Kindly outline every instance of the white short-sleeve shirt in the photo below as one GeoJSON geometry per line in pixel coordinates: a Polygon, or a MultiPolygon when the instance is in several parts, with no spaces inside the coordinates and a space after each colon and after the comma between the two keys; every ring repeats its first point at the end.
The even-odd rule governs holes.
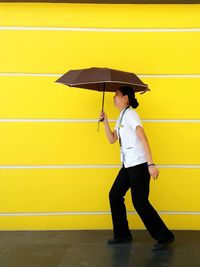
{"type": "Polygon", "coordinates": [[[121,137],[121,150],[120,148],[121,154],[121,162],[124,164],[125,168],[131,167],[142,163],[147,162],[145,153],[143,145],[139,137],[137,136],[136,131],[136,127],[138,126],[142,126],[141,121],[137,112],[131,108],[130,107],[125,110],[124,114],[122,110],[117,120],[115,128],[118,138],[121,137]],[[122,113],[123,115],[122,122],[121,119],[122,113]]]}

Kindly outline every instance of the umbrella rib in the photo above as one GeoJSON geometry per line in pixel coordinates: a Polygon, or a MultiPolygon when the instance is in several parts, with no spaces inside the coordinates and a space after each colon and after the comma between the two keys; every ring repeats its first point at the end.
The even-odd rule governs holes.
{"type": "MultiPolygon", "coordinates": [[[[147,87],[149,85],[143,84],[132,83],[124,82],[119,82],[121,83],[133,85],[144,87],[147,87]]],[[[116,82],[118,82],[117,80],[116,82]]],[[[115,81],[114,80],[114,82],[115,82],[115,81]]]]}
{"type": "MultiPolygon", "coordinates": [[[[118,83],[127,84],[139,86],[143,87],[147,87],[149,85],[143,84],[145,85],[141,84],[133,83],[118,81],[101,81],[104,83],[108,83],[106,82],[111,83],[118,83]]],[[[71,86],[76,85],[91,84],[97,84],[100,82],[83,82],[85,83],[81,82],[83,83],[74,83],[68,84],[71,86]]]]}

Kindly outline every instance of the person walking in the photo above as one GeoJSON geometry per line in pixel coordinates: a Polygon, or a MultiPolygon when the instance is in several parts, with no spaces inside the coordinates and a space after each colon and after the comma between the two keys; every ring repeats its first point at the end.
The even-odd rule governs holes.
{"type": "Polygon", "coordinates": [[[157,179],[159,175],[159,171],[154,162],[152,156],[148,140],[142,125],[138,114],[135,110],[139,104],[135,96],[134,90],[128,86],[122,86],[116,90],[114,97],[114,105],[120,112],[119,118],[117,120],[116,125],[113,131],[111,131],[106,113],[101,111],[100,118],[103,122],[106,135],[110,143],[112,144],[119,140],[122,166],[113,184],[109,194],[110,205],[113,225],[114,237],[108,240],[108,245],[132,242],[132,235],[130,231],[127,219],[126,208],[124,201],[124,196],[130,187],[133,206],[140,217],[149,233],[157,242],[153,245],[152,250],[156,250],[164,248],[175,240],[174,234],[170,231],[150,203],[148,199],[149,195],[149,189],[150,177],[157,179]]]}

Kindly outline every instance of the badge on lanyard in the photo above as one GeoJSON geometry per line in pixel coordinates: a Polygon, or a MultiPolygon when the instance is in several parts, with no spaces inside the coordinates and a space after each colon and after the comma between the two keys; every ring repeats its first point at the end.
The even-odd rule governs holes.
{"type": "Polygon", "coordinates": [[[120,147],[121,161],[124,162],[124,156],[122,148],[122,143],[120,133],[120,128],[122,128],[125,126],[121,123],[125,112],[129,107],[128,105],[124,110],[120,119],[120,120],[118,128],[119,142],[120,147]]]}

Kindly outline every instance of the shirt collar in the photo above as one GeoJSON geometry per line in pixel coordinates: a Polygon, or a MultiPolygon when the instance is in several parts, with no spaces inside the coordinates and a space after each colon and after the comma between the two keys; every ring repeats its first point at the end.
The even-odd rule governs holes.
{"type": "Polygon", "coordinates": [[[121,111],[119,116],[121,116],[126,108],[129,108],[128,104],[127,107],[126,105],[122,111],[121,111]]]}

